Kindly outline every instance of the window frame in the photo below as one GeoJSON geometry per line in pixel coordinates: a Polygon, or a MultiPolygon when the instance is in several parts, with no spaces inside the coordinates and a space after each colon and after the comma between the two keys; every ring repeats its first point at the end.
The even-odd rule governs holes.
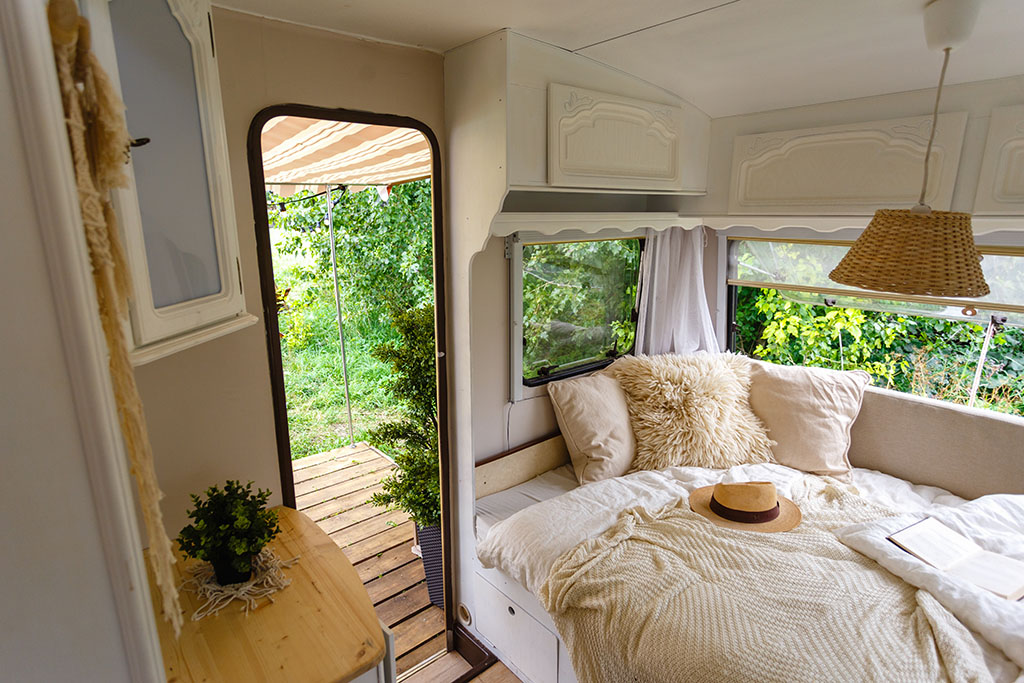
{"type": "MultiPolygon", "coordinates": [[[[728,288],[741,286],[790,291],[795,291],[834,296],[856,296],[860,298],[961,307],[987,308],[984,302],[977,299],[888,293],[862,289],[850,289],[796,285],[781,286],[777,283],[749,280],[739,280],[729,277],[729,256],[730,244],[735,241],[750,241],[816,245],[839,247],[849,247],[855,244],[853,240],[838,239],[834,240],[775,237],[758,237],[735,235],[725,236],[725,283],[728,288]]],[[[982,255],[1024,257],[1024,248],[1018,247],[987,245],[977,245],[978,252],[982,255]]],[[[1013,312],[1024,312],[1024,304],[1007,304],[1001,302],[1002,309],[1013,312]]],[[[734,310],[730,310],[729,323],[730,329],[734,321],[734,310]]]]}
{"type": "MultiPolygon", "coordinates": [[[[568,368],[545,377],[525,379],[523,364],[523,334],[524,324],[523,301],[523,249],[524,245],[552,244],[639,239],[641,243],[640,259],[636,298],[634,302],[634,311],[638,311],[646,254],[645,246],[649,231],[648,227],[626,230],[608,228],[591,233],[580,230],[568,230],[552,235],[529,231],[517,231],[505,237],[505,256],[509,263],[509,310],[510,402],[514,404],[524,400],[524,387],[539,387],[549,382],[581,375],[605,367],[613,362],[614,358],[601,359],[568,368]]],[[[632,354],[635,345],[635,336],[633,346],[620,355],[632,354]]]]}

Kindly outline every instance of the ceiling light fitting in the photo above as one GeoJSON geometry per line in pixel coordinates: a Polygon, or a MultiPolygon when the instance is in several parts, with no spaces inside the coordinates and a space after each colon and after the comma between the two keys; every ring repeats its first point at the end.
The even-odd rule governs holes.
{"type": "Polygon", "coordinates": [[[981,269],[981,257],[974,242],[970,213],[934,211],[925,202],[928,183],[930,154],[935,136],[940,98],[951,51],[967,41],[977,17],[980,0],[933,0],[924,10],[925,35],[929,48],[943,51],[944,57],[932,117],[931,129],[925,155],[922,187],[918,204],[910,210],[880,209],[864,231],[829,276],[835,282],[864,289],[903,294],[955,297],[978,297],[987,295],[990,291],[981,269]]]}

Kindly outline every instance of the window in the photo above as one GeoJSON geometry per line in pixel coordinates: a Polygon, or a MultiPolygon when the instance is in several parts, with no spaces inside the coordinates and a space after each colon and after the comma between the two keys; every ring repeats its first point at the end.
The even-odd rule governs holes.
{"type": "Polygon", "coordinates": [[[638,288],[643,240],[635,235],[617,238],[564,240],[559,242],[512,238],[513,286],[513,331],[521,351],[515,371],[517,383],[535,386],[554,379],[584,372],[606,365],[633,348],[636,329],[638,288]]]}
{"type": "Polygon", "coordinates": [[[828,274],[848,250],[850,242],[813,242],[730,238],[728,279],[731,311],[730,349],[777,363],[866,370],[873,375],[874,385],[1024,415],[1024,250],[981,248],[983,269],[992,293],[979,299],[953,299],[873,293],[828,281],[828,274]]]}

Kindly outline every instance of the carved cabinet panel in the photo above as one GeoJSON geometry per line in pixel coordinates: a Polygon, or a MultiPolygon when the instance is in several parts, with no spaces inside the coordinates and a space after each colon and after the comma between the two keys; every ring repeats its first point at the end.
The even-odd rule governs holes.
{"type": "Polygon", "coordinates": [[[995,108],[992,112],[974,209],[975,214],[1004,214],[1017,215],[1024,214],[1024,105],[995,108]]]}
{"type": "Polygon", "coordinates": [[[694,150],[688,148],[682,110],[677,107],[552,83],[548,91],[548,184],[560,187],[612,188],[659,191],[680,191],[684,189],[682,174],[684,155],[694,150]]]}
{"type": "MultiPolygon", "coordinates": [[[[735,137],[729,207],[729,214],[785,214],[789,215],[870,214],[879,208],[909,208],[917,203],[922,179],[924,157],[931,128],[931,117],[914,117],[846,125],[739,136],[735,137]]],[[[929,166],[929,181],[925,202],[937,210],[949,210],[953,192],[967,119],[966,112],[940,114],[929,166]]]]}

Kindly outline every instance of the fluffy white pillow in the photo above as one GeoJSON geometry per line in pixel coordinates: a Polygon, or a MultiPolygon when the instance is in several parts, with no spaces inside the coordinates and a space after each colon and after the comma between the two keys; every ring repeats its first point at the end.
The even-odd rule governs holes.
{"type": "Polygon", "coordinates": [[[625,393],[636,444],[635,469],[661,469],[676,465],[722,468],[740,464],[772,462],[771,443],[763,426],[748,404],[749,364],[745,358],[728,353],[720,354],[701,353],[692,355],[624,356],[610,366],[608,371],[617,378],[625,393]]]}
{"type": "Polygon", "coordinates": [[[851,467],[848,457],[852,424],[860,411],[866,387],[871,383],[871,376],[863,371],[839,371],[814,367],[778,365],[751,359],[749,404],[768,429],[769,435],[776,443],[772,450],[776,460],[781,464],[807,472],[848,480],[851,467]]]}
{"type": "Polygon", "coordinates": [[[557,421],[569,452],[577,479],[583,484],[623,475],[630,469],[634,456],[635,444],[624,393],[618,382],[607,374],[601,373],[549,383],[547,387],[557,421]]]}

